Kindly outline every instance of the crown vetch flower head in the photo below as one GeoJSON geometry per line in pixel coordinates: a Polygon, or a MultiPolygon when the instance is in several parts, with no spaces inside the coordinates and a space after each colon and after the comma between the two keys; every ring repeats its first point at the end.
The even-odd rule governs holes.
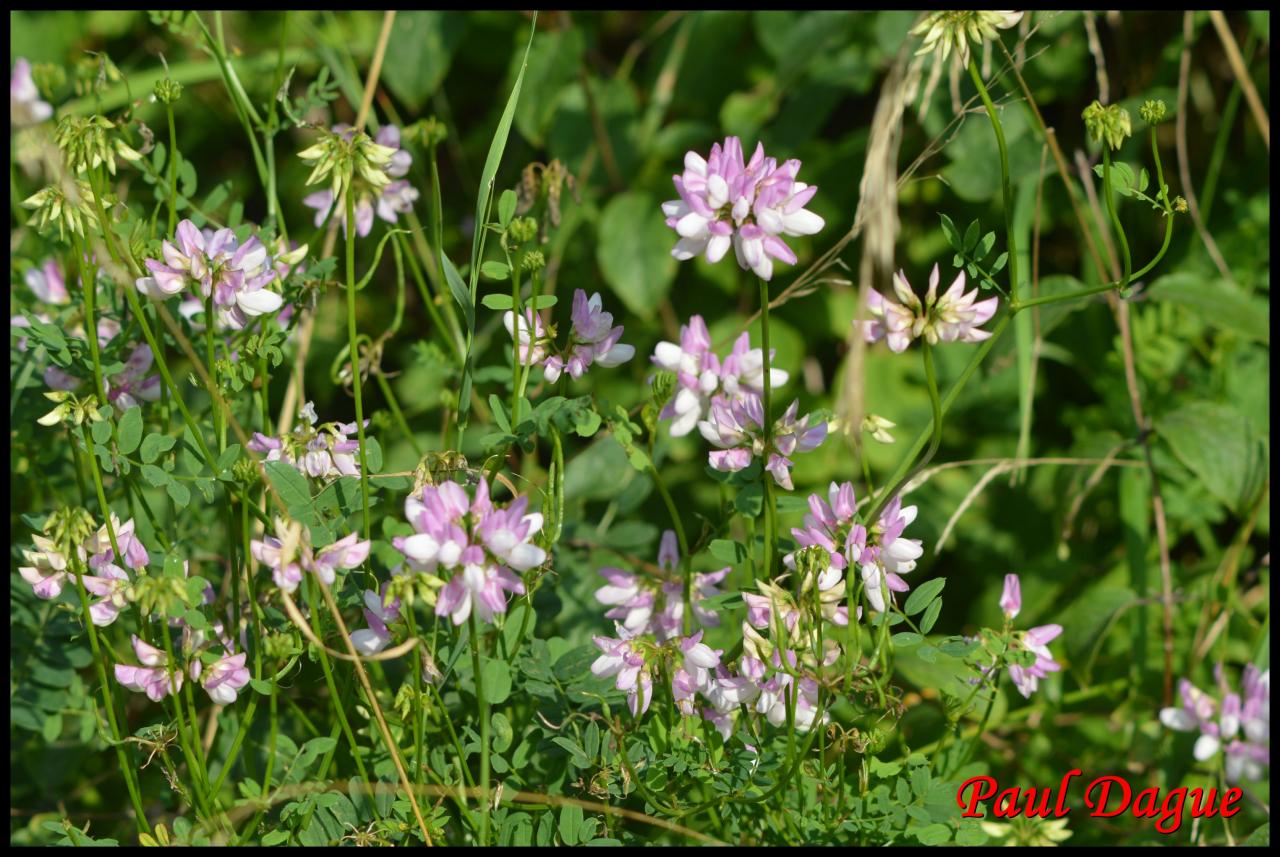
{"type": "Polygon", "coordinates": [[[998,37],[998,29],[1007,29],[1014,26],[1021,20],[1023,13],[1012,11],[993,11],[962,10],[958,11],[938,11],[931,13],[919,24],[909,32],[913,35],[924,35],[923,43],[917,55],[939,50],[942,61],[946,59],[952,50],[956,51],[958,62],[962,65],[967,65],[969,57],[969,41],[979,44],[998,37]]]}
{"type": "Polygon", "coordinates": [[[469,499],[463,486],[453,482],[423,486],[405,500],[405,516],[416,532],[413,536],[393,538],[393,546],[405,555],[409,568],[439,576],[442,570],[452,574],[436,599],[436,615],[449,615],[456,626],[465,622],[473,610],[482,621],[492,623],[494,614],[507,611],[507,593],[524,594],[526,590],[520,574],[543,564],[548,554],[533,541],[544,525],[541,513],[527,513],[529,498],[522,495],[504,507],[491,503],[488,482],[482,476],[474,491],[474,499],[469,499]]]}
{"type": "Polygon", "coordinates": [[[235,703],[239,691],[249,684],[252,675],[246,665],[247,652],[232,653],[229,649],[204,673],[198,660],[193,663],[195,674],[192,678],[198,678],[203,674],[204,678],[201,684],[214,703],[225,706],[235,703]]]}
{"type": "Polygon", "coordinates": [[[570,342],[565,352],[547,357],[543,362],[545,379],[551,383],[556,382],[562,372],[567,371],[572,378],[579,379],[593,363],[606,367],[615,367],[633,358],[635,351],[634,346],[619,342],[624,330],[622,325],[613,326],[613,315],[603,310],[600,293],[593,293],[589,299],[583,289],[575,289],[571,318],[572,322],[570,342]]]}
{"type": "MultiPolygon", "coordinates": [[[[409,182],[400,178],[408,173],[412,160],[411,153],[401,148],[401,132],[397,126],[383,125],[373,139],[345,124],[340,124],[323,133],[321,140],[298,156],[315,164],[306,184],[315,184],[331,174],[331,188],[305,196],[303,204],[316,210],[315,226],[322,226],[345,185],[353,196],[357,235],[364,237],[371,231],[375,214],[387,223],[397,223],[399,214],[409,211],[420,194],[409,182]]],[[[346,212],[344,207],[332,213],[346,230],[346,212]]]]}
{"type": "Polygon", "coordinates": [[[994,315],[998,305],[998,297],[977,301],[978,289],[965,293],[965,272],[961,270],[948,288],[939,298],[937,291],[940,273],[936,264],[930,275],[929,288],[923,301],[915,294],[902,271],[894,276],[894,292],[900,303],[885,297],[873,290],[868,297],[868,307],[873,319],[862,322],[864,335],[870,344],[885,339],[891,350],[897,353],[904,351],[912,340],[923,336],[931,346],[941,342],[977,342],[990,338],[991,332],[979,328],[994,315]]]}
{"type": "Polygon", "coordinates": [[[775,158],[766,158],[762,144],[758,144],[749,162],[744,160],[742,141],[737,137],[727,137],[722,144],[714,144],[707,159],[692,151],[686,153],[683,174],[672,177],[680,199],[662,203],[667,225],[681,236],[671,254],[680,261],[703,255],[713,264],[721,260],[732,246],[739,265],[767,281],[772,277],[774,260],[794,265],[797,257],[780,236],[814,235],[824,227],[824,219],[804,208],[816,192],[816,188],[796,180],[801,161],[789,160],[779,166],[775,158]]]}
{"type": "Polygon", "coordinates": [[[142,666],[119,664],[114,665],[114,676],[119,683],[130,690],[144,693],[153,701],[159,701],[169,694],[180,692],[183,682],[184,672],[180,666],[174,666],[171,678],[169,674],[168,658],[165,652],[142,641],[137,635],[132,635],[131,640],[137,660],[141,662],[142,666]]]}
{"type": "Polygon", "coordinates": [[[1225,754],[1225,777],[1232,782],[1262,780],[1269,765],[1269,670],[1261,671],[1253,664],[1246,665],[1242,680],[1242,693],[1237,694],[1228,687],[1222,665],[1217,664],[1214,671],[1222,699],[1221,705],[1212,695],[1197,688],[1188,679],[1182,678],[1179,683],[1181,706],[1164,708],[1159,713],[1160,722],[1172,730],[1201,733],[1193,748],[1194,759],[1205,762],[1216,756],[1220,750],[1225,754]]]}
{"type": "Polygon", "coordinates": [[[698,427],[705,439],[720,449],[710,451],[709,462],[712,468],[725,472],[734,472],[745,469],[756,456],[763,460],[764,466],[778,485],[788,490],[794,488],[789,474],[793,463],[789,457],[796,452],[806,452],[818,447],[826,437],[827,426],[824,421],[808,427],[809,415],[797,419],[798,401],[793,401],[783,416],[775,422],[772,444],[766,444],[763,430],[764,418],[762,400],[752,393],[735,400],[718,398],[712,402],[709,419],[699,422],[698,427]]]}
{"type": "Polygon", "coordinates": [[[152,258],[144,261],[151,275],[136,280],[138,291],[160,300],[177,294],[187,287],[197,288],[206,300],[211,296],[224,326],[236,330],[243,329],[252,317],[276,312],[283,303],[282,296],[266,287],[278,279],[278,274],[260,240],[254,235],[241,245],[233,231],[225,228],[209,233],[203,232],[187,219],[178,224],[173,242],[165,240],[162,245],[163,262],[152,258]]]}

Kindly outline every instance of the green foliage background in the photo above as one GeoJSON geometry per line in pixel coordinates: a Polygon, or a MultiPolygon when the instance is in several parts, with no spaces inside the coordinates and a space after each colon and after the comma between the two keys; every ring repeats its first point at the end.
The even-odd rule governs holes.
{"type": "MultiPolygon", "coordinates": [[[[642,402],[652,346],[701,312],[722,349],[756,308],[754,283],[732,264],[675,263],[659,210],[687,149],[703,151],[728,133],[804,163],[801,178],[821,188],[810,207],[828,222],[820,236],[794,242],[801,271],[853,224],[873,110],[887,67],[904,44],[914,12],[544,13],[541,17],[497,188],[514,188],[526,163],[560,161],[576,179],[562,198],[562,220],[545,247],[566,322],[571,289],[601,290],[638,354],[628,365],[588,376],[596,398],[629,407],[642,402]]],[[[1004,338],[949,415],[938,461],[972,462],[939,472],[911,494],[926,552],[911,584],[945,576],[947,599],[937,628],[960,634],[999,620],[998,591],[1005,572],[1021,573],[1027,624],[1061,623],[1063,672],[1043,684],[1047,711],[1019,715],[1023,699],[1003,696],[979,756],[1003,781],[1044,785],[1073,767],[1167,785],[1207,781],[1191,771],[1190,740],[1158,726],[1164,673],[1160,563],[1147,473],[1134,424],[1115,317],[1102,298],[1055,306],[1039,315],[1028,456],[1096,462],[1114,452],[1122,463],[1092,480],[1093,464],[1039,464],[986,478],[1016,452],[1024,375],[1013,335],[1004,338]],[[934,552],[949,518],[966,506],[942,550],[934,552]]],[[[1269,665],[1269,157],[1206,15],[1198,14],[1191,51],[1186,158],[1205,224],[1230,268],[1223,276],[1186,215],[1177,220],[1172,250],[1129,304],[1137,375],[1167,522],[1174,603],[1174,673],[1211,688],[1213,663],[1269,665]]],[[[11,575],[11,836],[14,843],[51,841],[41,823],[62,810],[103,835],[116,829],[123,801],[107,754],[94,745],[82,643],[68,644],[75,620],[39,601],[11,575]]],[[[374,115],[381,121],[438,117],[450,134],[441,151],[445,250],[466,259],[479,172],[528,37],[528,17],[510,12],[401,12],[388,49],[374,115]]],[[[186,90],[175,111],[183,154],[200,172],[193,200],[230,181],[223,209],[242,203],[244,220],[260,222],[267,208],[244,138],[214,65],[187,33],[158,26],[145,12],[12,12],[11,57],[71,65],[104,50],[129,80],[103,90],[106,111],[149,93],[163,57],[186,90]]],[[[651,558],[666,520],[660,500],[614,439],[607,437],[568,449],[566,543],[537,612],[550,664],[606,629],[593,598],[597,569],[622,554],[651,558]]],[[[918,286],[936,261],[947,275],[952,256],[937,215],[1001,231],[1000,176],[989,126],[979,110],[948,130],[954,116],[945,73],[923,120],[908,106],[899,169],[942,134],[945,144],[900,191],[896,262],[918,286]]],[[[856,300],[857,241],[841,254],[846,269],[775,311],[770,332],[802,411],[837,407],[856,300]]],[[[1038,286],[1044,294],[1098,282],[1067,197],[1024,107],[1014,101],[1003,109],[1018,208],[1029,234],[1039,192],[1038,286]]],[[[1142,100],[1162,96],[1171,112],[1159,135],[1171,193],[1187,195],[1174,163],[1182,15],[1129,11],[1097,19],[1112,98],[1136,117],[1142,100]]],[[[1091,152],[1079,114],[1099,93],[1081,14],[1037,14],[1026,81],[1066,153],[1091,152]]],[[[382,16],[377,12],[291,13],[284,38],[295,97],[324,69],[339,86],[331,120],[352,121],[382,16]]],[[[387,345],[383,362],[420,444],[438,446],[441,382],[451,376],[438,348],[421,342],[431,321],[411,288],[404,330],[387,345]]],[[[868,444],[871,471],[883,481],[930,413],[918,360],[869,348],[862,383],[866,408],[897,423],[897,445],[868,444]]],[[[11,405],[11,533],[15,546],[28,540],[22,514],[48,512],[70,477],[51,476],[36,419],[46,406],[33,388],[11,405]]],[[[265,103],[281,34],[278,13],[226,13],[225,28],[251,99],[265,103]]],[[[345,343],[339,291],[323,296],[306,389],[323,419],[352,419],[351,398],[324,373],[345,343]]],[[[901,740],[917,748],[940,734],[939,696],[952,668],[901,654],[898,666],[911,683],[901,740]]],[[[670,487],[693,516],[712,517],[720,497],[704,472],[704,444],[696,435],[659,444],[670,487]]],[[[797,457],[795,498],[862,475],[852,449],[838,434],[813,453],[797,457]]],[[[294,156],[312,135],[288,130],[278,139],[281,199],[293,235],[309,234],[312,211],[301,206],[307,167],[294,156]]],[[[1269,99],[1269,16],[1229,15],[1265,105],[1269,99]]],[[[1142,821],[1073,818],[1071,844],[1167,842],[1142,821]]],[[[478,390],[501,381],[506,337],[496,312],[478,308],[478,390]]],[[[389,421],[377,389],[365,388],[388,470],[412,469],[417,459],[389,421]]],[[[547,753],[524,775],[532,785],[582,797],[594,771],[547,762],[547,753]]],[[[375,336],[390,320],[394,295],[388,265],[361,296],[359,326],[375,336]]],[[[1164,225],[1141,201],[1122,206],[1135,260],[1155,254],[1164,225]]],[[[936,352],[944,390],[976,346],[952,345],[936,352]]],[[[420,147],[409,178],[423,194],[416,209],[426,223],[430,182],[420,147]]],[[[1130,139],[1116,159],[1150,166],[1144,130],[1130,139]]],[[[585,841],[579,817],[567,812],[546,836],[585,841]]],[[[135,113],[162,137],[163,109],[142,99],[135,113]]],[[[784,528],[799,524],[803,506],[784,506],[784,528]]],[[[558,723],[565,701],[547,698],[545,716],[558,723]]],[[[23,262],[13,258],[11,280],[21,290],[23,262]]],[[[373,240],[362,243],[361,269],[372,260],[373,240]]],[[[789,283],[794,270],[780,266],[775,283],[789,283]]],[[[477,461],[482,431],[469,433],[477,461]]],[[[126,176],[142,200],[149,188],[126,176]]],[[[92,111],[92,95],[71,102],[92,111]]],[[[482,295],[506,285],[482,281],[482,295]]]]}

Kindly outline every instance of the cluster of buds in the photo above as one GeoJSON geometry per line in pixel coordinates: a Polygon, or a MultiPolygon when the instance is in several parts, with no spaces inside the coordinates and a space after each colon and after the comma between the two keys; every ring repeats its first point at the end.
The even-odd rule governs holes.
{"type": "MultiPolygon", "coordinates": [[[[396,223],[400,213],[408,212],[419,195],[407,180],[392,181],[406,175],[412,162],[411,153],[401,148],[401,129],[392,125],[382,126],[374,139],[350,126],[340,124],[327,131],[321,131],[321,140],[298,155],[301,159],[315,164],[306,184],[315,184],[330,176],[330,189],[308,195],[303,201],[306,206],[316,209],[316,226],[323,225],[336,201],[342,201],[344,192],[351,195],[356,219],[356,231],[362,238],[370,232],[375,214],[388,223],[396,223]]],[[[333,212],[346,229],[346,210],[333,212]]]]}
{"type": "Polygon", "coordinates": [[[923,42],[918,55],[939,51],[941,60],[945,61],[954,49],[959,65],[967,65],[969,61],[969,43],[980,44],[999,37],[998,30],[1011,28],[1020,21],[1024,13],[1013,11],[960,10],[956,11],[934,11],[910,31],[910,35],[924,35],[923,42]]]}
{"type": "MultiPolygon", "coordinates": [[[[1117,105],[1103,106],[1100,101],[1096,100],[1081,113],[1088,133],[1095,142],[1105,142],[1113,150],[1118,150],[1125,140],[1132,132],[1130,116],[1127,110],[1117,105]]],[[[1144,106],[1144,119],[1149,108],[1144,106]]]]}
{"type": "MultiPolygon", "coordinates": [[[[53,226],[57,225],[59,240],[65,240],[68,232],[75,236],[86,236],[86,224],[94,222],[96,218],[95,205],[96,199],[88,182],[78,179],[73,182],[75,193],[69,197],[61,187],[51,185],[44,188],[23,201],[23,207],[34,211],[31,222],[40,233],[44,234],[53,226]]],[[[103,202],[106,206],[114,201],[110,196],[104,196],[103,202]]]]}
{"type": "Polygon", "coordinates": [[[99,410],[98,398],[92,394],[80,397],[66,390],[53,390],[43,394],[48,399],[56,403],[55,407],[36,421],[41,425],[49,427],[60,425],[71,426],[79,426],[87,422],[98,422],[104,418],[99,410]]]}
{"type": "Polygon", "coordinates": [[[978,342],[990,338],[991,332],[979,328],[993,316],[999,304],[996,297],[977,302],[978,289],[965,293],[965,272],[961,270],[948,288],[939,298],[937,291],[940,276],[939,267],[935,265],[930,276],[928,290],[922,303],[901,271],[894,275],[894,290],[900,304],[871,290],[868,296],[868,307],[873,319],[860,322],[867,342],[874,343],[884,339],[894,353],[903,353],[913,339],[924,338],[931,346],[941,342],[978,342]]]}
{"type": "Polygon", "coordinates": [[[248,449],[266,456],[265,461],[284,461],[311,478],[328,480],[344,476],[358,476],[360,472],[358,456],[359,441],[347,438],[359,430],[355,423],[319,423],[312,402],[308,402],[299,413],[300,420],[291,433],[278,438],[255,432],[248,445],[248,449]]]}
{"type": "Polygon", "coordinates": [[[116,172],[116,155],[129,162],[136,162],[143,156],[127,144],[116,131],[117,125],[105,117],[96,114],[88,117],[65,116],[59,120],[54,137],[56,143],[63,153],[68,165],[74,172],[81,173],[95,170],[104,163],[109,173],[114,176],[116,172]]]}

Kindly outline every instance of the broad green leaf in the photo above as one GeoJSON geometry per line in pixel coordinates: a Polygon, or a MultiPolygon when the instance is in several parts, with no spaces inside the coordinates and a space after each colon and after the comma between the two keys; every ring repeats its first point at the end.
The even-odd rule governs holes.
{"type": "Polygon", "coordinates": [[[671,256],[671,248],[679,237],[665,224],[659,203],[646,193],[633,191],[616,195],[603,210],[598,227],[597,259],[605,280],[629,311],[646,319],[650,317],[669,291],[677,270],[676,261],[671,256]]]}
{"type": "Polygon", "coordinates": [[[382,77],[390,91],[416,113],[422,110],[436,90],[448,70],[455,50],[464,32],[468,16],[454,12],[417,10],[398,12],[387,45],[382,77]]]}
{"type": "Polygon", "coordinates": [[[942,590],[946,583],[945,578],[936,578],[927,581],[914,590],[908,598],[903,611],[909,616],[917,614],[926,608],[942,590]]]}
{"type": "Polygon", "coordinates": [[[1248,421],[1232,407],[1207,401],[1198,401],[1187,405],[1156,421],[1157,434],[1170,446],[1177,458],[1195,474],[1209,491],[1229,508],[1238,513],[1253,498],[1259,485],[1259,475],[1265,473],[1266,455],[1261,440],[1256,437],[1248,421]]]}
{"type": "Polygon", "coordinates": [[[131,455],[138,447],[142,439],[143,427],[143,421],[140,407],[136,406],[128,409],[122,416],[118,428],[118,450],[121,455],[131,455]]]}

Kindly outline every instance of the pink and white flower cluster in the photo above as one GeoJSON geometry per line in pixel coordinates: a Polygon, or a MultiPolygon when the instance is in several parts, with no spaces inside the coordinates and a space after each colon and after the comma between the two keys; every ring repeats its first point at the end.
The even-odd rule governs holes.
{"type": "MultiPolygon", "coordinates": [[[[39,534],[32,534],[35,550],[23,549],[22,554],[29,565],[19,567],[18,571],[23,580],[32,586],[35,596],[44,599],[56,598],[66,583],[76,581],[69,559],[52,539],[39,534]]],[[[102,575],[106,581],[119,580],[117,574],[128,576],[116,564],[107,526],[103,525],[76,547],[77,561],[102,575]],[[104,571],[108,566],[115,571],[104,571]]],[[[135,571],[147,565],[149,558],[147,550],[135,533],[135,526],[132,518],[123,524],[112,514],[111,521],[118,545],[124,556],[124,564],[135,571]]],[[[115,587],[107,584],[88,583],[90,575],[85,574],[86,588],[95,595],[101,595],[115,605],[115,587]],[[95,589],[111,590],[111,598],[95,589]]],[[[112,608],[101,607],[94,615],[96,625],[111,624],[123,603],[112,608]],[[97,621],[100,615],[105,621],[97,621]]]]}
{"type": "Polygon", "coordinates": [[[672,177],[680,199],[662,203],[667,225],[681,236],[671,254],[680,261],[702,255],[713,264],[721,260],[732,246],[740,267],[770,281],[775,260],[794,265],[798,258],[781,237],[817,234],[825,225],[823,218],[804,208],[818,189],[795,180],[802,162],[791,158],[779,166],[775,158],[766,157],[762,144],[758,144],[749,162],[745,162],[741,138],[730,136],[722,144],[714,144],[707,159],[690,150],[685,156],[683,174],[672,177]]]}
{"type": "MultiPolygon", "coordinates": [[[[750,347],[749,334],[744,331],[735,342],[730,354],[722,360],[711,350],[712,343],[706,324],[701,316],[693,315],[688,324],[681,327],[679,343],[663,341],[657,344],[651,359],[654,364],[677,375],[677,390],[658,416],[663,419],[672,419],[670,431],[673,436],[683,436],[692,431],[707,414],[713,401],[721,399],[731,402],[749,395],[762,395],[764,384],[764,359],[762,349],[750,347]]],[[[786,383],[789,376],[784,370],[770,367],[770,388],[776,389],[786,383]]]]}
{"type": "Polygon", "coordinates": [[[240,245],[233,231],[225,228],[214,232],[202,231],[191,220],[183,220],[177,226],[174,242],[165,240],[162,245],[163,260],[145,259],[150,276],[138,278],[135,284],[139,291],[159,300],[174,296],[191,286],[207,299],[211,295],[220,321],[225,327],[236,330],[243,329],[253,317],[276,312],[283,304],[282,296],[266,287],[278,280],[278,273],[264,246],[255,235],[240,245]]]}
{"type": "Polygon", "coordinates": [[[1262,780],[1269,765],[1269,669],[1261,671],[1251,663],[1244,668],[1241,693],[1231,692],[1227,684],[1222,665],[1215,666],[1215,676],[1222,698],[1221,704],[1206,692],[1199,690],[1185,677],[1179,683],[1180,707],[1169,707],[1160,710],[1159,719],[1167,728],[1187,732],[1200,732],[1192,751],[1196,760],[1205,761],[1216,756],[1220,750],[1225,754],[1225,777],[1232,782],[1262,780]]]}
{"type": "MultiPolygon", "coordinates": [[[[1048,673],[1060,671],[1061,667],[1054,659],[1047,645],[1063,632],[1062,625],[1049,624],[1035,627],[1025,632],[1014,632],[1007,655],[1015,655],[1021,651],[1029,651],[1036,657],[1030,665],[1011,663],[1009,667],[1009,676],[1021,694],[1027,699],[1037,690],[1039,680],[1047,677],[1048,673]]],[[[1016,617],[1021,607],[1021,593],[1020,580],[1016,574],[1008,574],[1005,579],[1000,602],[1001,608],[1009,622],[1016,617]]]]}
{"type": "Polygon", "coordinates": [[[411,570],[449,578],[438,594],[435,610],[437,616],[450,616],[456,626],[466,621],[473,611],[483,622],[492,623],[494,615],[507,611],[507,593],[524,594],[526,590],[520,574],[543,564],[548,554],[534,542],[544,523],[541,513],[528,513],[529,498],[522,495],[504,507],[491,502],[488,482],[481,476],[471,499],[464,487],[454,482],[427,484],[405,498],[405,515],[416,534],[392,539],[394,547],[404,555],[411,570]]]}
{"type": "Polygon", "coordinates": [[[965,293],[965,272],[961,270],[945,293],[938,298],[939,268],[935,265],[930,276],[928,291],[923,301],[915,294],[902,271],[894,275],[894,291],[900,302],[896,302],[873,290],[868,295],[868,307],[873,319],[860,322],[867,342],[874,343],[884,339],[894,353],[903,353],[913,339],[924,338],[931,346],[941,342],[979,342],[990,337],[991,333],[978,327],[992,318],[998,306],[998,297],[977,302],[978,289],[965,293]]]}
{"type": "MultiPolygon", "coordinates": [[[[804,519],[802,528],[793,528],[791,532],[799,548],[818,546],[829,555],[829,569],[844,570],[857,565],[862,579],[864,596],[872,609],[878,612],[886,610],[885,589],[890,603],[894,593],[908,592],[910,587],[901,576],[914,570],[917,560],[923,553],[921,540],[903,538],[904,530],[917,516],[916,506],[902,507],[900,498],[895,497],[886,507],[869,531],[856,520],[856,497],[852,483],[837,484],[833,482],[829,487],[827,500],[815,493],[809,497],[809,512],[804,519]]],[[[784,556],[784,564],[793,570],[796,566],[796,553],[784,556]]]]}
{"type": "MultiPolygon", "coordinates": [[[[606,618],[622,620],[621,625],[631,635],[651,634],[660,643],[679,636],[684,616],[683,581],[678,575],[679,551],[675,531],[667,530],[662,534],[657,564],[662,576],[654,577],[630,573],[615,567],[600,568],[598,572],[607,582],[594,593],[597,601],[612,608],[604,614],[606,618]]],[[[732,570],[728,566],[718,571],[693,574],[690,600],[693,614],[703,628],[719,627],[719,616],[703,602],[722,594],[717,587],[732,570]]]]}
{"type": "Polygon", "coordinates": [[[654,673],[663,669],[670,675],[673,698],[683,714],[692,715],[695,710],[695,701],[698,693],[709,699],[716,685],[723,650],[712,649],[702,641],[702,630],[688,637],[674,637],[662,643],[655,642],[650,635],[632,633],[620,624],[615,624],[617,637],[594,636],[592,641],[602,653],[591,665],[592,674],[602,678],[615,677],[615,687],[627,693],[629,710],[637,717],[646,712],[652,700],[654,673]]]}
{"type": "Polygon", "coordinates": [[[180,664],[171,664],[166,652],[141,640],[136,634],[130,637],[135,656],[141,665],[119,664],[114,665],[114,676],[118,682],[129,690],[144,693],[153,701],[159,701],[171,693],[176,695],[181,689],[186,675],[195,680],[203,679],[201,685],[215,704],[228,705],[235,703],[239,692],[251,681],[251,671],[246,667],[247,652],[235,652],[233,643],[222,635],[222,626],[216,622],[213,627],[223,649],[220,657],[207,667],[198,656],[200,649],[205,648],[203,634],[193,634],[185,628],[182,639],[182,651],[191,659],[185,668],[180,664]]]}
{"type": "Polygon", "coordinates": [[[593,364],[611,368],[628,361],[635,355],[634,346],[619,342],[624,330],[622,325],[613,325],[613,315],[603,310],[600,293],[593,293],[589,299],[583,289],[575,289],[571,315],[571,331],[569,341],[563,349],[557,349],[554,341],[555,329],[549,326],[540,312],[536,317],[531,307],[526,307],[517,324],[515,312],[508,310],[503,317],[503,322],[509,334],[518,340],[519,360],[524,365],[542,365],[546,382],[555,383],[565,371],[577,381],[593,364]]]}
{"type": "Polygon", "coordinates": [[[790,457],[793,453],[811,451],[825,440],[828,426],[824,421],[808,427],[810,415],[797,419],[798,401],[793,401],[784,414],[774,424],[771,440],[766,441],[764,426],[765,420],[761,398],[751,393],[735,399],[718,398],[712,401],[709,419],[698,422],[698,428],[705,439],[718,448],[709,453],[710,467],[723,472],[737,472],[749,466],[755,458],[759,458],[778,486],[788,490],[794,488],[789,472],[794,465],[790,457]]]}
{"type": "Polygon", "coordinates": [[[299,421],[290,434],[277,438],[254,432],[248,446],[249,450],[265,455],[265,461],[285,461],[310,478],[328,480],[344,476],[358,476],[360,472],[358,439],[349,439],[349,435],[358,433],[357,423],[328,423],[317,425],[318,419],[312,402],[308,402],[299,412],[299,421]]]}
{"type": "MultiPolygon", "coordinates": [[[[399,214],[409,212],[420,193],[402,176],[407,174],[412,163],[412,154],[401,147],[401,129],[393,125],[383,125],[374,136],[376,144],[395,150],[382,170],[390,177],[396,179],[377,190],[376,198],[370,190],[358,194],[354,204],[357,236],[366,237],[371,231],[375,214],[386,223],[396,224],[399,214]]],[[[334,202],[333,190],[324,190],[310,194],[303,199],[303,204],[316,210],[315,227],[323,225],[334,202]]],[[[337,124],[330,129],[349,141],[354,135],[355,128],[346,124],[337,124]]],[[[346,212],[340,209],[333,214],[346,232],[346,212]]]]}
{"type": "Polygon", "coordinates": [[[371,548],[371,541],[360,541],[357,533],[351,533],[317,552],[311,547],[309,530],[304,526],[289,523],[278,517],[275,522],[275,536],[266,536],[261,540],[252,540],[250,546],[252,555],[257,561],[271,569],[273,581],[283,590],[292,594],[301,582],[304,571],[314,573],[327,587],[335,583],[337,569],[350,569],[358,567],[367,559],[371,548]]]}

